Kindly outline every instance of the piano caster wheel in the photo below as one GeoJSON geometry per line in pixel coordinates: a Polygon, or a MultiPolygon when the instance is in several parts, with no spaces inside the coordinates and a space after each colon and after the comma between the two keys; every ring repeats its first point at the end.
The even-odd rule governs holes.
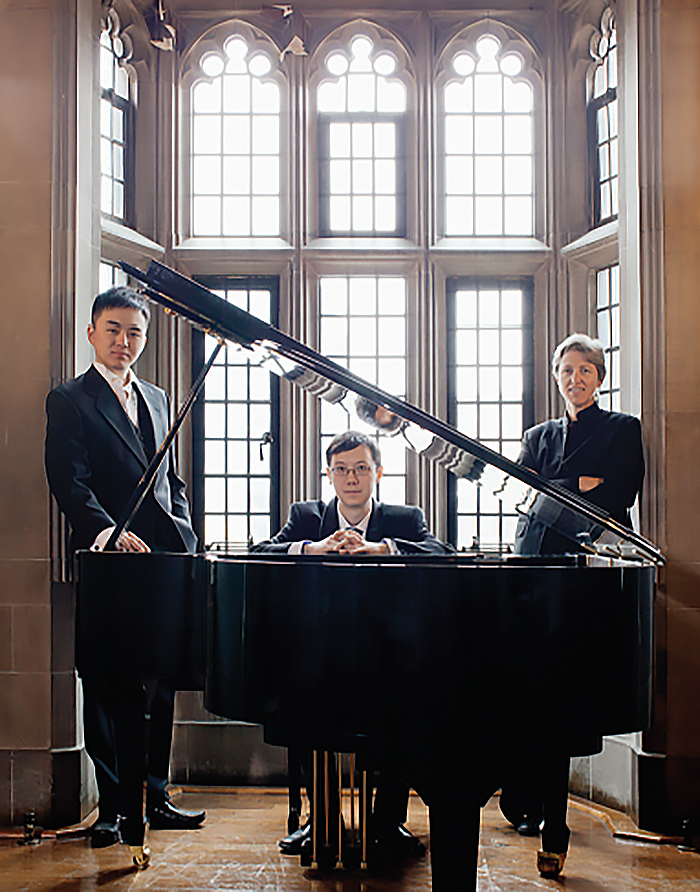
{"type": "Polygon", "coordinates": [[[143,844],[139,846],[129,846],[129,848],[135,868],[139,871],[144,870],[149,866],[151,853],[149,848],[143,844]]]}
{"type": "Polygon", "coordinates": [[[552,853],[539,850],[537,857],[537,867],[540,874],[543,878],[556,878],[561,874],[566,857],[566,853],[552,853]]]}

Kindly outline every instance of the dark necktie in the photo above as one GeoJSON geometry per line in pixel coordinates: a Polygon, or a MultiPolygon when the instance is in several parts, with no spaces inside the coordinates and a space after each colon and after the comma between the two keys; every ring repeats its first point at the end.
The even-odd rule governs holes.
{"type": "Polygon", "coordinates": [[[134,387],[137,396],[138,412],[138,434],[149,462],[153,457],[155,453],[155,439],[152,420],[144,399],[137,387],[134,387]]]}

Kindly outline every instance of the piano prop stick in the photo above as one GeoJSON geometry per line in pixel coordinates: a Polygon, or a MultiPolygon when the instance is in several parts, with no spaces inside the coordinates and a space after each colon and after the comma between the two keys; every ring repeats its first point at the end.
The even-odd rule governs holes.
{"type": "Polygon", "coordinates": [[[342,754],[338,753],[335,758],[336,766],[338,789],[338,796],[339,806],[337,814],[337,826],[336,830],[338,837],[338,852],[337,865],[338,869],[344,869],[343,856],[343,796],[342,761],[342,754]]]}
{"type": "Polygon", "coordinates": [[[138,483],[105,546],[105,551],[114,551],[121,534],[128,530],[133,519],[154,483],[158,471],[203,385],[207,374],[215,361],[225,341],[220,339],[212,351],[209,358],[198,375],[187,398],[181,407],[174,421],[138,483]]]}
{"type": "MultiPolygon", "coordinates": [[[[433,890],[476,889],[479,808],[500,785],[514,741],[537,752],[547,741],[583,743],[593,736],[633,732],[649,727],[651,705],[652,609],[656,570],[665,560],[657,546],[583,498],[536,475],[428,413],[372,385],[284,333],[237,308],[190,279],[153,260],[146,273],[122,263],[125,270],[145,284],[144,293],[198,327],[248,352],[251,360],[311,394],[360,417],[386,436],[402,437],[408,449],[496,495],[508,511],[529,511],[537,500],[550,525],[582,546],[586,553],[549,557],[485,554],[366,556],[206,555],[208,630],[204,703],[209,710],[224,717],[263,725],[267,742],[321,752],[357,752],[386,765],[418,791],[430,810],[433,890]],[[514,678],[534,679],[532,694],[525,699],[514,678]],[[464,714],[472,719],[467,734],[461,728],[464,714]],[[538,709],[540,700],[555,708],[538,709]]],[[[330,789],[314,757],[311,864],[323,866],[321,846],[336,835],[329,813],[330,789]]],[[[370,788],[363,776],[360,797],[361,865],[371,864],[372,851],[367,838],[370,788]]],[[[338,860],[349,865],[347,846],[338,860]]]]}

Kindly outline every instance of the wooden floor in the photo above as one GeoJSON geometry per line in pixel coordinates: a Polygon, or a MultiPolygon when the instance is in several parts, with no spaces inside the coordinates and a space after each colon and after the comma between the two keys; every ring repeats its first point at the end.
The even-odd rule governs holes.
{"type": "MultiPolygon", "coordinates": [[[[297,858],[280,855],[277,844],[286,827],[286,796],[283,791],[242,788],[224,792],[186,791],[176,798],[181,808],[207,808],[207,820],[197,831],[153,831],[148,840],[152,853],[152,865],[140,874],[132,870],[126,846],[92,850],[85,835],[76,835],[79,831],[44,839],[36,846],[21,846],[7,834],[0,834],[0,891],[5,892],[118,892],[125,890],[157,890],[161,892],[232,890],[251,892],[417,892],[430,889],[430,855],[399,869],[369,875],[336,871],[320,876],[300,867],[297,858]]],[[[564,889],[574,892],[669,892],[700,890],[700,853],[681,851],[676,845],[634,833],[634,826],[623,816],[571,800],[569,811],[572,840],[564,875],[557,881],[542,880],[536,870],[535,859],[540,840],[521,838],[503,820],[495,797],[483,811],[478,880],[478,892],[519,892],[564,889]],[[613,830],[618,831],[629,838],[615,838],[613,830]]],[[[429,845],[427,812],[419,798],[411,796],[408,826],[429,845]]]]}

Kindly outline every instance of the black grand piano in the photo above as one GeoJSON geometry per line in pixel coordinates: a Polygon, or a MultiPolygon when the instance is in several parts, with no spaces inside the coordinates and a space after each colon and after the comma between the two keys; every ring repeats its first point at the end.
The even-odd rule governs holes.
{"type": "MultiPolygon", "coordinates": [[[[78,652],[81,671],[172,678],[180,688],[204,688],[206,708],[219,715],[263,725],[268,739],[278,744],[357,753],[389,765],[420,793],[430,810],[433,889],[475,889],[479,808],[501,784],[504,767],[514,750],[537,752],[541,747],[572,746],[596,736],[643,730],[651,720],[652,606],[656,568],[664,558],[649,541],[574,494],[544,480],[423,411],[371,385],[292,338],[230,304],[193,281],[154,261],[146,274],[123,263],[128,272],[143,282],[146,295],[204,330],[255,355],[261,365],[307,391],[355,412],[360,405],[379,407],[410,448],[480,486],[490,486],[520,511],[538,509],[583,551],[554,558],[469,554],[382,557],[251,555],[144,555],[86,552],[78,554],[78,652]],[[172,628],[162,652],[154,651],[150,622],[172,628]],[[135,593],[127,581],[144,572],[149,584],[135,593]],[[124,620],[131,609],[142,618],[135,628],[124,620]]],[[[114,535],[120,534],[143,493],[137,493],[114,535]]],[[[165,452],[183,417],[182,411],[160,453],[165,452]]],[[[140,490],[150,484],[147,471],[140,490]]]]}

